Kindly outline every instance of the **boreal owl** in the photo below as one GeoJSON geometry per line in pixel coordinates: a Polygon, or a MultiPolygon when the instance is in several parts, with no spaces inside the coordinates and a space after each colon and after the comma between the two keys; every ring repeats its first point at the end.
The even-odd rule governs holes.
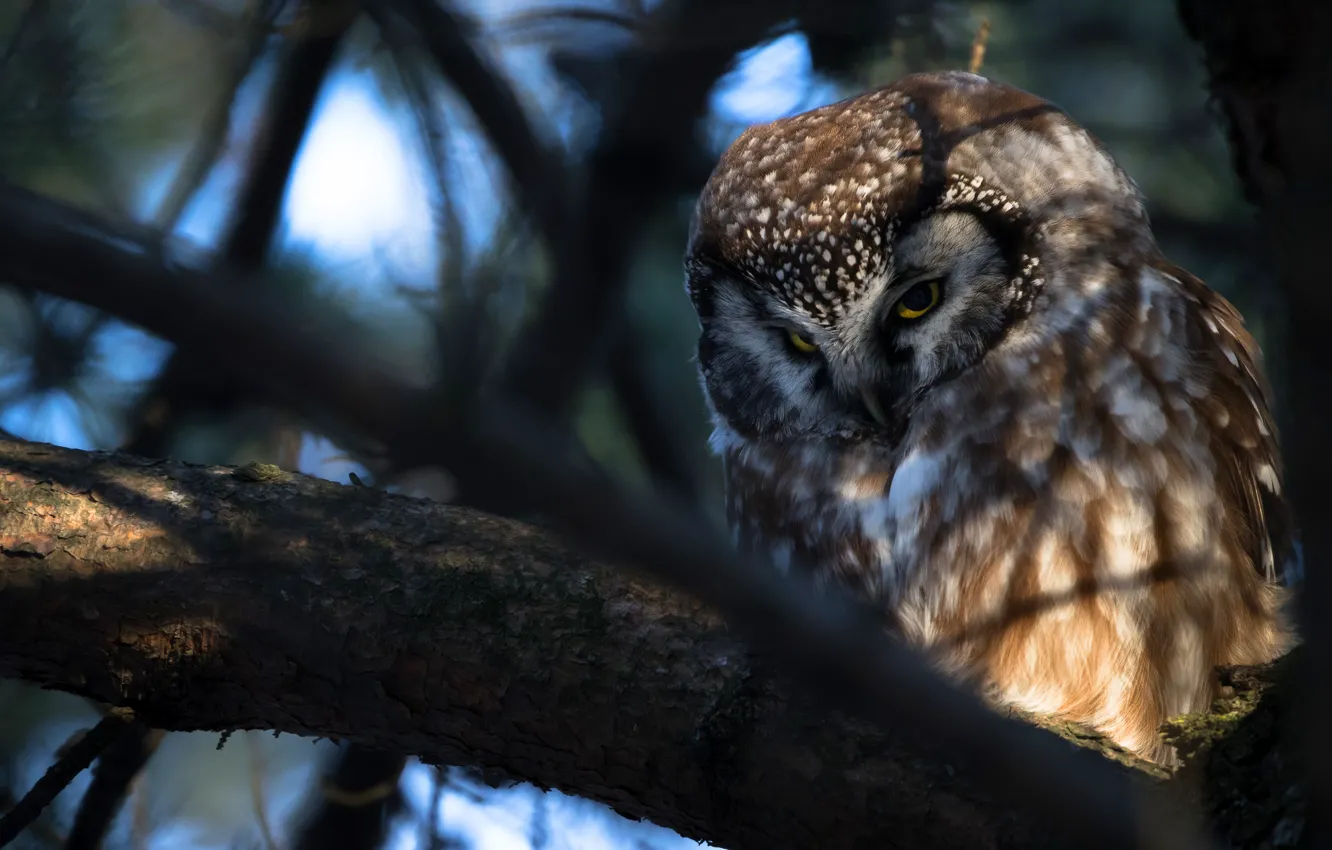
{"type": "Polygon", "coordinates": [[[687,289],[701,324],[697,358],[715,426],[713,446],[725,465],[728,517],[737,545],[784,568],[812,568],[817,583],[834,582],[876,602],[897,634],[921,648],[945,671],[1005,704],[1085,723],[1147,759],[1173,759],[1157,730],[1167,717],[1206,708],[1216,687],[1216,666],[1269,661],[1294,641],[1282,600],[1299,559],[1260,354],[1234,306],[1158,251],[1138,188],[1096,139],[1055,106],[1025,92],[970,73],[915,74],[867,94],[747,130],[724,153],[700,196],[686,252],[687,289]]]}

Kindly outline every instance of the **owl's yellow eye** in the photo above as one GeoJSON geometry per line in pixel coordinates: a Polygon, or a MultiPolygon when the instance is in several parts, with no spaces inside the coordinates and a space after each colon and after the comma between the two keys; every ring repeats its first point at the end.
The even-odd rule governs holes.
{"type": "Polygon", "coordinates": [[[818,350],[817,345],[795,330],[787,329],[787,336],[790,343],[796,350],[806,354],[812,353],[818,350]]]}
{"type": "Polygon", "coordinates": [[[896,315],[905,319],[915,319],[921,317],[938,304],[940,299],[940,286],[937,280],[916,284],[899,299],[894,308],[896,315]]]}

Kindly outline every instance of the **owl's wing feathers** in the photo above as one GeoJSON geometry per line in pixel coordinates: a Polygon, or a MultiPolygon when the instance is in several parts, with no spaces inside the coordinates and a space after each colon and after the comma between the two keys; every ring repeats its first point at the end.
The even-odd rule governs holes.
{"type": "Polygon", "coordinates": [[[1236,307],[1184,269],[1162,262],[1157,270],[1179,282],[1186,295],[1201,307],[1188,328],[1189,343],[1198,364],[1209,373],[1209,393],[1202,403],[1212,426],[1213,456],[1221,466],[1219,485],[1246,541],[1255,568],[1269,582],[1289,581],[1299,576],[1299,555],[1293,514],[1283,494],[1283,474],[1278,433],[1272,412],[1272,390],[1258,367],[1261,354],[1236,307]]]}

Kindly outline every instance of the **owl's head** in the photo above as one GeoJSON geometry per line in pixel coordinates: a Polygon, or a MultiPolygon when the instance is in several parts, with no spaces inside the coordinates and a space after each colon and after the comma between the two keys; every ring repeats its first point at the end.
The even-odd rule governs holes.
{"type": "Polygon", "coordinates": [[[1140,194],[1099,143],[1056,107],[1020,90],[957,71],[914,75],[867,94],[745,131],[724,154],[700,196],[686,256],[687,290],[700,319],[699,364],[712,409],[732,430],[752,438],[859,437],[894,440],[929,390],[973,368],[1015,339],[1069,319],[1112,263],[1130,262],[1155,252],[1140,194]]]}

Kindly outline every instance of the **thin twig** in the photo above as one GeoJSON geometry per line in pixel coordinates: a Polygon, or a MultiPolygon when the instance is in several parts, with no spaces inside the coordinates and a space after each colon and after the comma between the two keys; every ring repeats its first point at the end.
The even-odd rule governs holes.
{"type": "Polygon", "coordinates": [[[135,723],[133,711],[123,708],[113,708],[85,735],[59,758],[13,808],[0,819],[0,847],[6,846],[37,818],[66,787],[100,755],[130,729],[135,723]]]}
{"type": "Polygon", "coordinates": [[[477,399],[465,418],[442,419],[431,395],[407,386],[342,341],[331,345],[313,328],[293,324],[275,297],[251,285],[243,302],[232,294],[232,284],[207,274],[158,265],[149,253],[126,251],[90,215],[14,187],[0,189],[0,229],[13,240],[0,265],[16,282],[100,307],[272,389],[299,409],[322,409],[392,448],[402,463],[448,467],[464,484],[498,501],[519,492],[592,553],[638,567],[714,606],[759,646],[773,651],[812,688],[883,727],[919,737],[960,764],[978,784],[1043,816],[1085,848],[1208,847],[1192,828],[1104,761],[1076,755],[1046,733],[988,710],[977,698],[948,683],[916,653],[884,634],[877,619],[838,596],[819,597],[768,566],[737,557],[707,519],[673,501],[625,491],[594,470],[571,464],[551,447],[564,445],[564,438],[533,422],[524,408],[497,398],[477,399]]]}
{"type": "MultiPolygon", "coordinates": [[[[80,36],[77,23],[67,15],[50,15],[49,2],[42,2],[30,8],[24,24],[25,39],[36,37],[41,43],[30,53],[44,81],[40,85],[56,107],[63,112],[67,121],[81,124],[89,119],[75,105],[81,95],[98,89],[97,82],[90,78],[88,71],[98,63],[80,36]]],[[[113,215],[125,220],[131,220],[129,199],[132,195],[125,173],[103,135],[90,132],[76,132],[67,139],[73,145],[64,159],[71,176],[77,175],[87,192],[113,215]]]]}
{"type": "Polygon", "coordinates": [[[434,0],[393,0],[387,3],[371,3],[366,8],[388,43],[401,44],[400,32],[391,16],[396,14],[409,24],[444,76],[468,104],[512,176],[522,204],[533,215],[556,251],[565,228],[566,200],[569,194],[565,178],[563,155],[539,135],[513,89],[499,69],[472,42],[469,36],[476,28],[445,3],[434,0]]]}
{"type": "MultiPolygon", "coordinates": [[[[579,214],[579,195],[573,192],[572,167],[557,150],[542,140],[507,80],[469,40],[470,25],[446,5],[428,0],[396,0],[396,15],[374,5],[368,7],[384,39],[400,54],[409,43],[397,19],[411,23],[440,70],[470,105],[513,179],[521,205],[532,215],[554,253],[558,279],[581,281],[584,255],[572,240],[571,220],[579,214]]],[[[613,340],[612,385],[650,474],[675,493],[691,498],[699,492],[686,454],[670,435],[679,434],[678,415],[646,379],[647,371],[642,355],[623,326],[613,340]]],[[[595,253],[619,256],[629,248],[612,245],[621,239],[613,230],[602,230],[595,253]]],[[[606,224],[631,231],[648,215],[645,209],[634,209],[606,224]]],[[[460,335],[450,335],[454,364],[468,356],[486,359],[482,353],[467,350],[460,335]]],[[[648,110],[660,99],[646,96],[643,104],[635,104],[635,111],[648,110]]],[[[421,85],[410,71],[404,82],[416,88],[421,85]]],[[[471,300],[469,316],[478,311],[478,299],[471,300]]],[[[465,374],[480,374],[480,368],[462,368],[465,374]]],[[[638,119],[631,115],[623,119],[629,126],[638,119]]],[[[600,213],[600,205],[588,199],[589,204],[600,213]]],[[[673,126],[669,117],[660,121],[667,127],[673,126]]],[[[543,397],[532,397],[540,405],[543,397]]]]}
{"type": "MultiPolygon", "coordinates": [[[[463,283],[465,260],[463,230],[447,177],[449,133],[431,96],[430,86],[419,64],[409,53],[408,45],[400,41],[388,41],[392,57],[405,93],[412,107],[418,133],[435,184],[437,199],[435,206],[436,232],[440,245],[440,283],[445,286],[459,286],[463,283]]],[[[395,37],[391,29],[383,34],[387,40],[395,37]]]]}
{"type": "Polygon", "coordinates": [[[233,112],[239,90],[263,52],[272,23],[273,4],[268,0],[251,0],[247,10],[244,30],[238,34],[232,64],[222,84],[218,98],[206,115],[195,144],[189,150],[155,216],[157,226],[165,235],[172,233],[190,201],[195,196],[220,156],[233,123],[233,112]]]}
{"type": "Polygon", "coordinates": [[[985,17],[981,21],[971,45],[969,66],[968,70],[973,74],[979,74],[983,64],[991,26],[989,18],[985,17]]]}
{"type": "Polygon", "coordinates": [[[550,7],[518,12],[496,21],[493,27],[495,37],[511,43],[521,40],[526,30],[567,23],[600,24],[631,32],[637,28],[641,19],[618,10],[590,7],[550,7]]]}
{"type": "Polygon", "coordinates": [[[583,191],[568,214],[564,245],[556,252],[556,277],[541,310],[516,348],[510,363],[510,385],[517,397],[530,400],[537,411],[548,414],[565,414],[586,377],[612,349],[608,330],[622,314],[623,289],[630,257],[649,219],[668,192],[680,186],[680,164],[695,141],[696,126],[714,86],[739,52],[755,43],[786,16],[785,3],[747,3],[731,29],[722,31],[715,26],[718,4],[710,0],[665,0],[643,20],[637,47],[625,53],[614,72],[621,83],[603,111],[604,128],[588,160],[583,191]],[[722,32],[713,45],[681,47],[700,32],[722,32]]]}
{"type": "Polygon", "coordinates": [[[437,349],[446,368],[460,374],[481,375],[492,353],[486,349],[499,342],[483,307],[488,291],[467,293],[465,275],[466,260],[464,235],[448,176],[448,130],[431,95],[430,84],[413,50],[410,35],[395,17],[389,17],[380,28],[380,35],[388,47],[404,91],[411,105],[419,137],[435,184],[436,202],[433,206],[439,256],[436,285],[439,298],[434,311],[437,349]]]}
{"type": "Polygon", "coordinates": [[[222,37],[234,37],[244,28],[244,12],[238,13],[223,10],[216,4],[202,0],[158,0],[161,6],[190,24],[209,31],[209,35],[216,35],[222,37]]]}
{"type": "Polygon", "coordinates": [[[318,40],[338,36],[349,28],[361,14],[361,0],[300,0],[292,19],[277,28],[283,35],[296,40],[318,40]]]}
{"type": "Polygon", "coordinates": [[[151,831],[150,810],[150,801],[148,797],[146,774],[141,770],[131,782],[130,795],[132,804],[129,842],[132,850],[147,850],[151,831]]]}
{"type": "MultiPolygon", "coordinates": [[[[241,272],[256,272],[267,258],[281,215],[283,202],[295,159],[312,119],[317,99],[342,43],[343,34],[291,42],[279,68],[242,188],[232,211],[218,263],[241,272]]],[[[247,393],[206,370],[196,369],[174,351],[159,373],[152,387],[143,395],[130,418],[134,425],[123,448],[143,455],[160,456],[166,449],[167,435],[180,416],[199,409],[230,406],[247,393]]]]}
{"type": "Polygon", "coordinates": [[[447,784],[444,772],[440,767],[431,767],[430,773],[432,780],[432,790],[426,805],[425,815],[422,820],[420,833],[418,837],[418,846],[431,850],[440,850],[443,844],[438,824],[447,784]]]}

